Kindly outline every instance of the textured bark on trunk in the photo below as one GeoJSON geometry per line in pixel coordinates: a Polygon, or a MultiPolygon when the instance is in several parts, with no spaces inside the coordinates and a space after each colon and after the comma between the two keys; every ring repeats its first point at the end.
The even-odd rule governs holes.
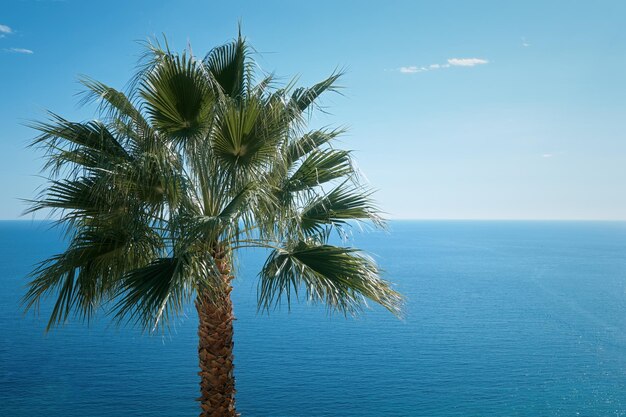
{"type": "Polygon", "coordinates": [[[232,289],[231,282],[230,268],[223,254],[216,254],[215,259],[220,270],[225,288],[221,302],[212,301],[207,294],[198,294],[196,301],[196,307],[199,318],[199,326],[198,330],[199,342],[198,348],[201,383],[200,381],[201,395],[199,399],[201,408],[200,417],[235,417],[240,415],[235,408],[235,384],[233,358],[233,323],[234,319],[232,303],[230,293],[232,289]]]}

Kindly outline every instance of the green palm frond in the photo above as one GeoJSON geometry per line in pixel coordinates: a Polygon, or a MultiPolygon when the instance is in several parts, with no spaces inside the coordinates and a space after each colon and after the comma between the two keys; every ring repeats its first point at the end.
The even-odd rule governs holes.
{"type": "Polygon", "coordinates": [[[186,236],[184,239],[188,245],[193,245],[193,241],[214,242],[225,238],[224,233],[228,236],[236,236],[239,224],[255,191],[252,184],[249,184],[245,187],[229,201],[223,207],[219,213],[213,215],[201,214],[193,214],[190,216],[183,215],[178,221],[181,231],[181,236],[186,236]]]}
{"type": "Polygon", "coordinates": [[[253,64],[250,60],[250,49],[245,39],[240,34],[236,40],[213,49],[204,58],[203,63],[225,95],[234,99],[239,99],[245,94],[251,80],[251,76],[253,69],[253,64]]]}
{"type": "Polygon", "coordinates": [[[124,93],[113,88],[101,82],[86,76],[81,76],[79,82],[87,89],[83,92],[83,96],[80,104],[84,105],[94,103],[98,104],[98,111],[109,119],[113,120],[121,118],[127,118],[138,124],[139,128],[149,129],[149,125],[141,113],[124,93]]]}
{"type": "Polygon", "coordinates": [[[142,47],[142,52],[137,62],[136,71],[129,81],[127,87],[130,96],[134,98],[139,92],[138,86],[145,80],[146,76],[158,66],[169,56],[173,54],[169,47],[168,41],[164,33],[161,40],[154,36],[138,42],[142,47]]]}
{"type": "Polygon", "coordinates": [[[272,252],[265,264],[260,275],[259,292],[259,307],[268,310],[279,304],[284,296],[289,305],[293,298],[298,298],[298,289],[304,289],[308,300],[312,302],[323,302],[331,309],[346,314],[357,313],[363,306],[366,298],[376,302],[398,316],[401,312],[402,296],[391,288],[389,283],[379,278],[380,273],[375,263],[356,249],[300,242],[291,249],[277,250],[272,252]]]}
{"type": "Polygon", "coordinates": [[[215,98],[212,91],[211,79],[200,69],[200,64],[192,57],[184,53],[180,55],[166,55],[156,67],[146,75],[145,79],[141,83],[140,94],[145,101],[146,109],[155,128],[166,136],[177,140],[194,137],[206,131],[210,123],[215,98]]]}
{"type": "Polygon", "coordinates": [[[299,159],[310,152],[318,149],[322,146],[332,141],[340,135],[346,132],[344,129],[335,129],[331,130],[319,130],[310,132],[297,139],[290,143],[286,152],[290,163],[296,162],[299,159]]]}
{"type": "Polygon", "coordinates": [[[32,273],[28,291],[23,301],[27,309],[38,305],[39,300],[58,290],[58,295],[48,324],[48,328],[66,321],[74,309],[81,318],[89,319],[104,300],[113,296],[119,279],[127,271],[149,262],[163,249],[163,241],[151,228],[140,222],[133,224],[117,221],[96,222],[76,232],[66,252],[42,262],[32,273]]]}
{"type": "Polygon", "coordinates": [[[335,179],[345,177],[351,175],[354,171],[352,167],[348,151],[338,150],[329,150],[321,151],[317,150],[310,153],[288,180],[285,189],[290,192],[296,192],[310,189],[335,179]]]}
{"type": "Polygon", "coordinates": [[[30,213],[47,208],[49,209],[67,211],[73,216],[80,217],[94,216],[103,213],[105,206],[108,206],[108,210],[113,210],[117,207],[115,203],[108,200],[104,194],[97,192],[97,179],[93,177],[84,177],[77,180],[66,180],[52,181],[44,194],[37,201],[36,199],[26,213],[30,213]]]}
{"type": "Polygon", "coordinates": [[[154,132],[142,113],[129,98],[124,93],[113,88],[103,83],[83,75],[79,80],[86,89],[82,94],[81,105],[87,105],[93,103],[97,104],[98,112],[104,119],[108,129],[119,137],[125,138],[125,145],[129,153],[138,153],[140,148],[145,148],[150,147],[153,143],[154,132]]]}
{"type": "Polygon", "coordinates": [[[230,100],[219,111],[217,118],[218,127],[214,130],[213,147],[213,154],[223,162],[225,169],[234,173],[240,170],[254,169],[253,174],[259,174],[258,169],[263,168],[280,157],[278,153],[278,145],[284,140],[287,133],[287,126],[282,122],[280,113],[277,109],[267,106],[262,97],[254,96],[239,102],[230,100]]]}
{"type": "Polygon", "coordinates": [[[58,172],[60,168],[67,164],[92,168],[100,164],[114,164],[121,161],[127,161],[132,159],[121,142],[110,132],[104,124],[98,121],[92,121],[84,123],[71,122],[53,113],[49,113],[50,122],[32,122],[29,126],[42,133],[33,142],[32,146],[41,147],[48,153],[49,159],[44,169],[52,168],[54,173],[58,172]]]}
{"type": "Polygon", "coordinates": [[[384,223],[379,214],[379,210],[371,198],[371,192],[367,193],[353,186],[342,184],[324,195],[319,196],[311,200],[303,209],[301,213],[301,226],[307,234],[315,233],[320,234],[329,226],[342,227],[348,222],[353,221],[371,221],[376,227],[384,227],[384,223]]]}
{"type": "Polygon", "coordinates": [[[312,104],[314,104],[319,97],[326,92],[338,92],[340,88],[336,83],[343,75],[343,71],[336,71],[323,81],[317,83],[310,88],[301,87],[294,90],[291,96],[290,104],[295,114],[300,114],[310,108],[312,104]]]}
{"type": "Polygon", "coordinates": [[[156,259],[148,265],[128,272],[121,280],[117,296],[118,301],[113,308],[117,322],[128,321],[136,323],[142,327],[153,331],[158,328],[165,329],[170,322],[171,316],[178,314],[182,311],[184,305],[190,302],[199,285],[210,289],[216,287],[216,283],[208,281],[214,274],[208,260],[203,260],[200,256],[192,254],[184,254],[179,256],[156,259]]]}

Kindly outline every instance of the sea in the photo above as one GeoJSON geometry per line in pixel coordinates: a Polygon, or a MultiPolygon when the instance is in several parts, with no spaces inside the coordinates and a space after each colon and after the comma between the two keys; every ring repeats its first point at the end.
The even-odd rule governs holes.
{"type": "MultiPolygon", "coordinates": [[[[355,318],[329,314],[323,306],[303,302],[266,313],[256,311],[257,274],[266,253],[245,251],[238,259],[234,292],[237,406],[243,417],[272,417],[501,416],[626,416],[626,222],[519,221],[391,221],[387,231],[353,232],[352,243],[369,251],[384,270],[385,275],[407,299],[403,320],[374,305],[355,318]]],[[[198,396],[196,314],[189,304],[167,334],[148,334],[132,327],[115,327],[104,312],[89,324],[74,319],[46,334],[45,329],[50,302],[42,304],[40,314],[24,313],[19,303],[26,290],[26,276],[35,263],[63,250],[63,235],[46,222],[0,221],[0,416],[92,417],[143,416],[181,417],[199,415],[198,396]]]]}

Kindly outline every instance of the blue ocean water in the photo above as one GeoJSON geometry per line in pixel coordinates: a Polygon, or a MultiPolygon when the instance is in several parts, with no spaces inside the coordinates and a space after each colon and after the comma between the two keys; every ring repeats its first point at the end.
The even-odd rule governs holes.
{"type": "MultiPolygon", "coordinates": [[[[259,254],[245,253],[240,260],[235,291],[237,404],[243,416],[360,416],[626,416],[626,223],[602,222],[397,222],[392,222],[390,232],[355,235],[356,244],[373,252],[388,276],[407,297],[406,317],[402,322],[377,307],[356,319],[328,316],[322,307],[300,305],[265,315],[256,313],[256,271],[263,260],[259,254]]],[[[191,306],[169,336],[146,336],[136,329],[112,327],[105,316],[88,326],[77,321],[44,335],[46,316],[23,315],[18,303],[25,290],[25,275],[34,263],[62,249],[60,234],[42,223],[0,221],[0,415],[10,417],[44,415],[48,417],[197,416],[196,317],[191,306]]]]}

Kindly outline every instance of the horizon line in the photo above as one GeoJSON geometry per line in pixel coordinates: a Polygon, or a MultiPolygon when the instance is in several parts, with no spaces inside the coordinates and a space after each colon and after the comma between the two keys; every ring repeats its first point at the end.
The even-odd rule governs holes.
{"type": "MultiPolygon", "coordinates": [[[[558,222],[556,221],[571,222],[626,222],[626,218],[605,219],[593,218],[514,218],[417,218],[399,217],[397,218],[387,218],[386,221],[515,221],[526,222],[535,221],[540,222],[551,221],[558,222]]],[[[58,220],[53,218],[43,219],[5,218],[7,219],[0,219],[0,222],[9,222],[13,221],[20,222],[54,222],[58,220]]]]}

